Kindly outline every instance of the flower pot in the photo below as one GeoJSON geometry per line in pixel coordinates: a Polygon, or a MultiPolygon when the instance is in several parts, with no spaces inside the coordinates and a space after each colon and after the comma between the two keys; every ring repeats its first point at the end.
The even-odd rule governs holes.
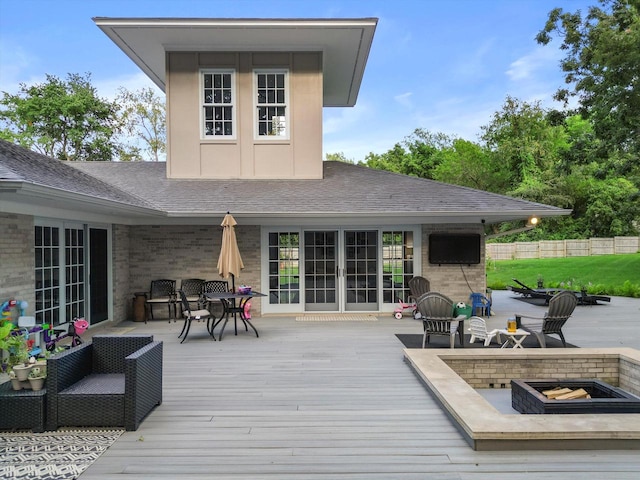
{"type": "Polygon", "coordinates": [[[32,367],[31,365],[16,365],[12,368],[15,373],[18,380],[23,381],[27,380],[28,378],[29,373],[32,367]]]}
{"type": "Polygon", "coordinates": [[[33,391],[38,391],[42,389],[44,385],[45,377],[40,377],[36,378],[29,378],[29,382],[33,391]]]}
{"type": "Polygon", "coordinates": [[[22,383],[21,381],[16,378],[12,378],[11,381],[13,390],[20,390],[23,388],[22,383]]]}
{"type": "Polygon", "coordinates": [[[41,370],[44,376],[46,377],[46,365],[47,367],[46,359],[38,359],[35,364],[32,365],[32,367],[39,367],[41,370]]]}

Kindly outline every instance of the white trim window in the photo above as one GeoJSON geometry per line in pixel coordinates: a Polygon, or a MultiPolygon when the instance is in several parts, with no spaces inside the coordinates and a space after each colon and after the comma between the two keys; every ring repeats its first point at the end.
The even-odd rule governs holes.
{"type": "Polygon", "coordinates": [[[201,89],[202,95],[201,99],[202,103],[202,134],[204,138],[235,138],[235,72],[232,70],[213,70],[209,69],[201,71],[201,77],[202,85],[201,89]]]}
{"type": "Polygon", "coordinates": [[[273,138],[278,139],[287,139],[289,135],[288,100],[288,70],[279,69],[277,70],[255,70],[255,79],[254,83],[256,90],[255,94],[256,104],[256,138],[263,139],[273,138]]]}

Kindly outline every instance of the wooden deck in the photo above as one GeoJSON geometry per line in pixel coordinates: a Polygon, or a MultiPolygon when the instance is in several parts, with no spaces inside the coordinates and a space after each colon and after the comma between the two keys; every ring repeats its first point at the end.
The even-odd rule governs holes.
{"type": "Polygon", "coordinates": [[[138,479],[318,479],[347,480],[405,479],[507,480],[522,479],[638,479],[640,456],[637,451],[477,452],[471,449],[403,360],[402,345],[393,334],[420,332],[420,323],[410,319],[394,320],[390,315],[375,322],[296,322],[294,317],[262,318],[255,320],[261,338],[243,331],[234,337],[232,327],[221,342],[212,342],[201,324],[194,324],[188,341],[178,344],[179,324],[161,321],[145,324],[132,323],[120,324],[118,329],[134,327],[136,332],[150,332],[164,342],[164,401],[143,423],[137,432],[127,432],[81,476],[81,480],[138,479]]]}

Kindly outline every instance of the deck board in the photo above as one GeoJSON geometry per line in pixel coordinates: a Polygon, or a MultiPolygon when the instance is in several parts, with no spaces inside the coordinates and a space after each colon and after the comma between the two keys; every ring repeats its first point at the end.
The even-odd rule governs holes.
{"type": "Polygon", "coordinates": [[[164,403],[153,411],[136,432],[125,432],[115,444],[81,475],[81,480],[215,479],[252,480],[367,480],[390,479],[406,480],[434,478],[441,480],[523,480],[580,478],[585,479],[635,479],[640,468],[640,455],[633,451],[474,452],[403,360],[402,347],[395,333],[419,333],[421,324],[411,319],[394,320],[390,315],[375,322],[296,322],[294,316],[255,319],[261,338],[241,330],[236,337],[230,330],[220,342],[213,342],[194,324],[187,342],[178,344],[179,324],[160,321],[136,325],[136,333],[151,333],[164,342],[164,403]]]}

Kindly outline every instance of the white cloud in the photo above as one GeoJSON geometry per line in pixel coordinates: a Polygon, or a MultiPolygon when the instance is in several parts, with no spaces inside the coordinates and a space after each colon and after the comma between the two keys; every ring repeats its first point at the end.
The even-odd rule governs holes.
{"type": "Polygon", "coordinates": [[[394,100],[401,105],[410,109],[413,105],[411,101],[411,98],[413,94],[412,92],[407,92],[402,94],[394,96],[394,100]]]}
{"type": "Polygon", "coordinates": [[[164,98],[164,93],[151,81],[147,75],[142,72],[137,72],[137,73],[118,76],[116,77],[101,79],[92,78],[92,83],[97,90],[100,97],[106,98],[112,101],[116,96],[119,88],[123,87],[132,92],[145,88],[152,87],[161,98],[164,98]]]}
{"type": "Polygon", "coordinates": [[[459,55],[457,64],[454,66],[453,73],[455,77],[460,77],[464,79],[476,79],[479,77],[485,77],[488,72],[487,56],[493,52],[495,41],[492,37],[479,44],[475,50],[469,52],[469,54],[461,54],[459,55]]]}
{"type": "Polygon", "coordinates": [[[11,42],[3,41],[0,44],[0,50],[2,53],[2,68],[0,68],[0,91],[14,94],[18,92],[20,82],[29,85],[41,82],[45,80],[44,74],[35,76],[29,72],[34,64],[37,64],[39,60],[19,45],[11,42]]]}
{"type": "Polygon", "coordinates": [[[325,108],[323,111],[324,116],[323,123],[323,135],[329,135],[343,132],[362,122],[363,120],[372,115],[371,108],[365,101],[358,102],[357,106],[352,107],[334,108],[325,108]]]}
{"type": "Polygon", "coordinates": [[[560,50],[545,46],[539,46],[530,53],[521,57],[510,64],[510,68],[505,72],[509,79],[514,82],[531,80],[537,76],[540,72],[552,67],[557,70],[557,63],[561,57],[560,50]]]}

